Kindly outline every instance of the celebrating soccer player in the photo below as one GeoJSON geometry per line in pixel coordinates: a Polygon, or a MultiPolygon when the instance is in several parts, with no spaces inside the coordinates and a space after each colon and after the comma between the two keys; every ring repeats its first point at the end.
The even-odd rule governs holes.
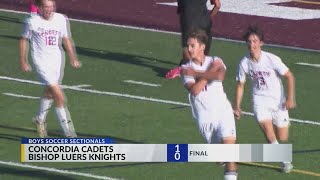
{"type": "MultiPolygon", "coordinates": [[[[236,130],[232,107],[224,91],[222,82],[225,76],[226,68],[221,58],[214,56],[206,56],[205,53],[206,44],[208,37],[204,31],[200,30],[197,30],[192,32],[188,35],[187,48],[191,58],[191,61],[184,65],[182,65],[182,75],[185,88],[189,91],[189,100],[191,105],[193,117],[196,119],[199,130],[205,139],[209,144],[214,143],[235,144],[236,140],[236,130]]],[[[225,180],[237,180],[237,167],[235,162],[227,162],[225,168],[225,180]]]]}
{"type": "MultiPolygon", "coordinates": [[[[278,56],[261,50],[264,38],[262,30],[255,26],[249,26],[244,36],[244,38],[248,45],[249,52],[246,56],[242,58],[238,67],[238,72],[236,77],[237,83],[235,104],[234,111],[236,117],[240,119],[241,111],[241,102],[244,90],[244,86],[246,79],[246,75],[248,75],[252,81],[253,105],[253,109],[255,117],[261,128],[268,142],[272,144],[278,144],[278,140],[288,142],[289,120],[288,110],[295,108],[294,91],[294,79],[293,75],[285,64],[281,60],[278,56]],[[287,80],[287,98],[285,97],[281,81],[280,76],[284,76],[287,80]]],[[[293,167],[290,162],[284,162],[282,171],[286,173],[290,172],[293,167]]]]}

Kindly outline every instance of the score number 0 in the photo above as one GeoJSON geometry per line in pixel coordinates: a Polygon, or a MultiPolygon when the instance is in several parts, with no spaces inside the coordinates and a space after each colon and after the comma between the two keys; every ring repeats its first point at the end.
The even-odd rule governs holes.
{"type": "Polygon", "coordinates": [[[178,144],[174,147],[176,148],[174,156],[175,160],[180,160],[180,156],[181,158],[180,154],[179,145],[178,144]]]}

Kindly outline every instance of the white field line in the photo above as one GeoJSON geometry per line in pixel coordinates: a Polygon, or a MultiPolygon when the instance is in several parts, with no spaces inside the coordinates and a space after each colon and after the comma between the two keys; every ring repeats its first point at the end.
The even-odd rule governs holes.
{"type": "MultiPolygon", "coordinates": [[[[84,92],[102,95],[107,95],[120,97],[124,97],[134,99],[149,101],[153,102],[157,102],[161,103],[168,104],[183,106],[190,106],[190,104],[181,102],[167,100],[163,100],[154,98],[149,98],[142,96],[131,95],[127,94],[123,94],[119,93],[102,91],[89,89],[85,89],[73,87],[74,86],[63,85],[64,89],[68,89],[80,92],[84,92]]],[[[1,79],[20,82],[32,84],[39,84],[38,82],[34,81],[20,79],[2,76],[0,76],[0,80],[1,79]]],[[[299,123],[309,124],[316,125],[320,125],[320,122],[311,121],[309,120],[305,120],[290,118],[291,121],[299,123]]],[[[243,111],[241,112],[245,115],[253,116],[253,113],[251,112],[247,112],[243,111]]]]}
{"type": "Polygon", "coordinates": [[[1,93],[8,96],[18,97],[19,98],[34,99],[40,99],[40,97],[36,97],[32,96],[23,95],[11,93],[1,93]]]}
{"type": "Polygon", "coordinates": [[[320,64],[313,64],[301,62],[295,63],[298,65],[308,66],[320,68],[320,64]]]}
{"type": "MultiPolygon", "coordinates": [[[[61,87],[65,89],[68,89],[81,92],[86,92],[95,94],[106,95],[116,96],[121,97],[125,97],[135,99],[150,101],[154,102],[158,102],[167,104],[180,105],[185,106],[189,106],[189,104],[185,103],[177,102],[168,100],[164,100],[152,98],[147,98],[147,97],[131,95],[127,94],[123,94],[119,93],[102,91],[89,89],[84,89],[66,85],[62,85],[61,87]]],[[[42,84],[36,81],[26,80],[17,78],[13,78],[4,76],[0,76],[0,79],[6,80],[19,82],[31,84],[40,85],[42,84]]]]}
{"type": "Polygon", "coordinates": [[[82,85],[75,85],[70,87],[81,88],[91,87],[91,85],[84,84],[82,85]]]}
{"type": "MultiPolygon", "coordinates": [[[[0,76],[0,79],[9,80],[19,82],[33,84],[39,85],[43,85],[43,84],[37,81],[27,80],[15,78],[8,77],[2,76],[0,76]]],[[[85,87],[89,87],[92,85],[83,84],[85,85],[79,85],[67,86],[70,87],[78,88],[85,87]]],[[[65,86],[63,85],[60,87],[65,88],[65,86]]]]}
{"type": "Polygon", "coordinates": [[[76,172],[72,171],[56,169],[56,168],[45,167],[37,166],[26,164],[18,163],[14,162],[0,161],[0,164],[17,167],[33,169],[45,171],[57,173],[69,175],[73,175],[85,177],[96,179],[107,180],[119,180],[119,179],[103,176],[96,175],[87,173],[76,172]]]}
{"type": "MultiPolygon", "coordinates": [[[[69,18],[71,20],[77,22],[86,23],[88,24],[103,25],[115,27],[125,28],[130,29],[147,31],[164,33],[169,34],[180,35],[180,33],[175,32],[156,29],[147,28],[131,26],[127,25],[121,25],[117,24],[100,22],[94,21],[85,20],[69,18]]],[[[273,44],[265,44],[265,46],[274,47],[284,48],[289,49],[305,51],[314,52],[320,52],[320,50],[314,49],[302,48],[290,46],[281,45],[273,44]]],[[[213,37],[213,39],[224,41],[242,43],[246,43],[243,41],[230,39],[224,38],[219,38],[213,37]]],[[[0,7],[0,11],[7,12],[15,13],[20,14],[28,14],[27,12],[4,9],[1,9],[0,7]]]]}
{"type": "Polygon", "coordinates": [[[162,85],[158,84],[155,84],[143,82],[131,80],[124,80],[123,82],[135,84],[147,86],[155,87],[159,87],[162,85]]]}

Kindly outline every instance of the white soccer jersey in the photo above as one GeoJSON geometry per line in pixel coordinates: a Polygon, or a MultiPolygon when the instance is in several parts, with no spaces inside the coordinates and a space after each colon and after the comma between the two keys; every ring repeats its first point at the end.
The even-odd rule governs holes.
{"type": "Polygon", "coordinates": [[[252,60],[249,54],[242,59],[238,67],[238,72],[236,78],[237,81],[244,82],[246,81],[246,75],[249,75],[252,81],[252,85],[253,99],[254,104],[265,104],[271,101],[278,102],[278,103],[283,101],[285,97],[284,96],[283,87],[279,75],[283,75],[289,71],[288,67],[283,63],[279,57],[273,54],[261,50],[261,55],[260,60],[256,62],[252,60]]]}
{"type": "MultiPolygon", "coordinates": [[[[236,133],[233,112],[231,105],[223,89],[222,81],[210,81],[206,86],[199,94],[195,96],[189,93],[189,99],[192,111],[193,116],[197,121],[198,126],[201,133],[208,143],[213,143],[220,142],[222,137],[229,137],[231,136],[236,137],[236,133]]],[[[190,67],[197,71],[207,71],[210,67],[213,61],[223,61],[217,57],[212,57],[206,56],[203,65],[198,65],[191,61],[188,64],[182,65],[182,68],[190,67]]],[[[196,78],[189,76],[183,76],[183,80],[184,84],[191,83],[196,83],[196,78]]]]}
{"type": "MultiPolygon", "coordinates": [[[[222,82],[220,81],[210,81],[212,82],[208,82],[208,83],[204,89],[198,94],[198,98],[204,99],[203,100],[203,101],[207,100],[207,97],[211,95],[216,95],[217,92],[222,93],[224,93],[223,88],[222,82]]],[[[190,62],[182,66],[182,68],[186,68],[190,67],[197,71],[207,71],[210,67],[213,62],[218,60],[219,61],[223,61],[218,57],[216,57],[206,56],[204,61],[202,65],[199,65],[193,62],[194,61],[188,61],[190,62]]],[[[183,76],[183,82],[184,84],[191,83],[195,83],[196,81],[195,77],[189,76],[183,76]]],[[[227,67],[225,66],[224,66],[225,68],[227,67]]]]}
{"type": "Polygon", "coordinates": [[[61,69],[62,61],[64,57],[64,52],[61,45],[63,37],[69,37],[67,18],[63,15],[59,13],[54,13],[51,19],[47,20],[43,19],[40,15],[35,15],[28,18],[24,24],[22,33],[22,37],[26,38],[30,40],[31,48],[31,54],[33,61],[34,66],[40,77],[40,80],[44,79],[44,83],[48,84],[53,83],[58,80],[61,73],[61,69]]]}
{"type": "MultiPolygon", "coordinates": [[[[182,64],[182,68],[186,68],[190,67],[197,71],[207,71],[210,67],[213,62],[217,60],[222,61],[219,57],[213,56],[215,57],[207,56],[206,56],[204,61],[202,65],[199,65],[190,60],[187,64],[183,65],[182,64]]],[[[196,82],[196,79],[194,77],[190,76],[184,76],[183,79],[183,84],[192,83],[196,82]]],[[[222,85],[221,81],[213,81],[208,83],[207,87],[221,87],[222,89],[222,85]]],[[[209,91],[204,91],[199,94],[204,93],[208,92],[209,91]]],[[[226,67],[223,62],[222,62],[225,68],[226,70],[226,67]]]]}
{"type": "Polygon", "coordinates": [[[31,43],[32,51],[32,56],[35,61],[41,61],[45,60],[49,57],[61,57],[61,49],[62,37],[68,37],[67,20],[65,16],[59,13],[54,13],[52,19],[48,20],[43,19],[40,15],[32,16],[26,20],[23,30],[22,36],[26,38],[30,39],[31,43]]]}

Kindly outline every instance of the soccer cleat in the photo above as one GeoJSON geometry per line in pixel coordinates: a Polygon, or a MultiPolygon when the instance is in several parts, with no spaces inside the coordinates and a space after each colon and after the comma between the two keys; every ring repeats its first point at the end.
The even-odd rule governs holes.
{"type": "Polygon", "coordinates": [[[290,173],[292,171],[293,167],[294,166],[290,163],[283,163],[282,170],[283,173],[290,173]]]}
{"type": "Polygon", "coordinates": [[[178,67],[174,67],[176,68],[170,70],[165,76],[166,79],[173,79],[180,76],[181,67],[179,65],[178,67]]]}
{"type": "Polygon", "coordinates": [[[40,138],[44,138],[47,137],[46,122],[42,122],[38,119],[37,118],[33,118],[33,123],[35,124],[37,131],[38,135],[40,138]]]}

